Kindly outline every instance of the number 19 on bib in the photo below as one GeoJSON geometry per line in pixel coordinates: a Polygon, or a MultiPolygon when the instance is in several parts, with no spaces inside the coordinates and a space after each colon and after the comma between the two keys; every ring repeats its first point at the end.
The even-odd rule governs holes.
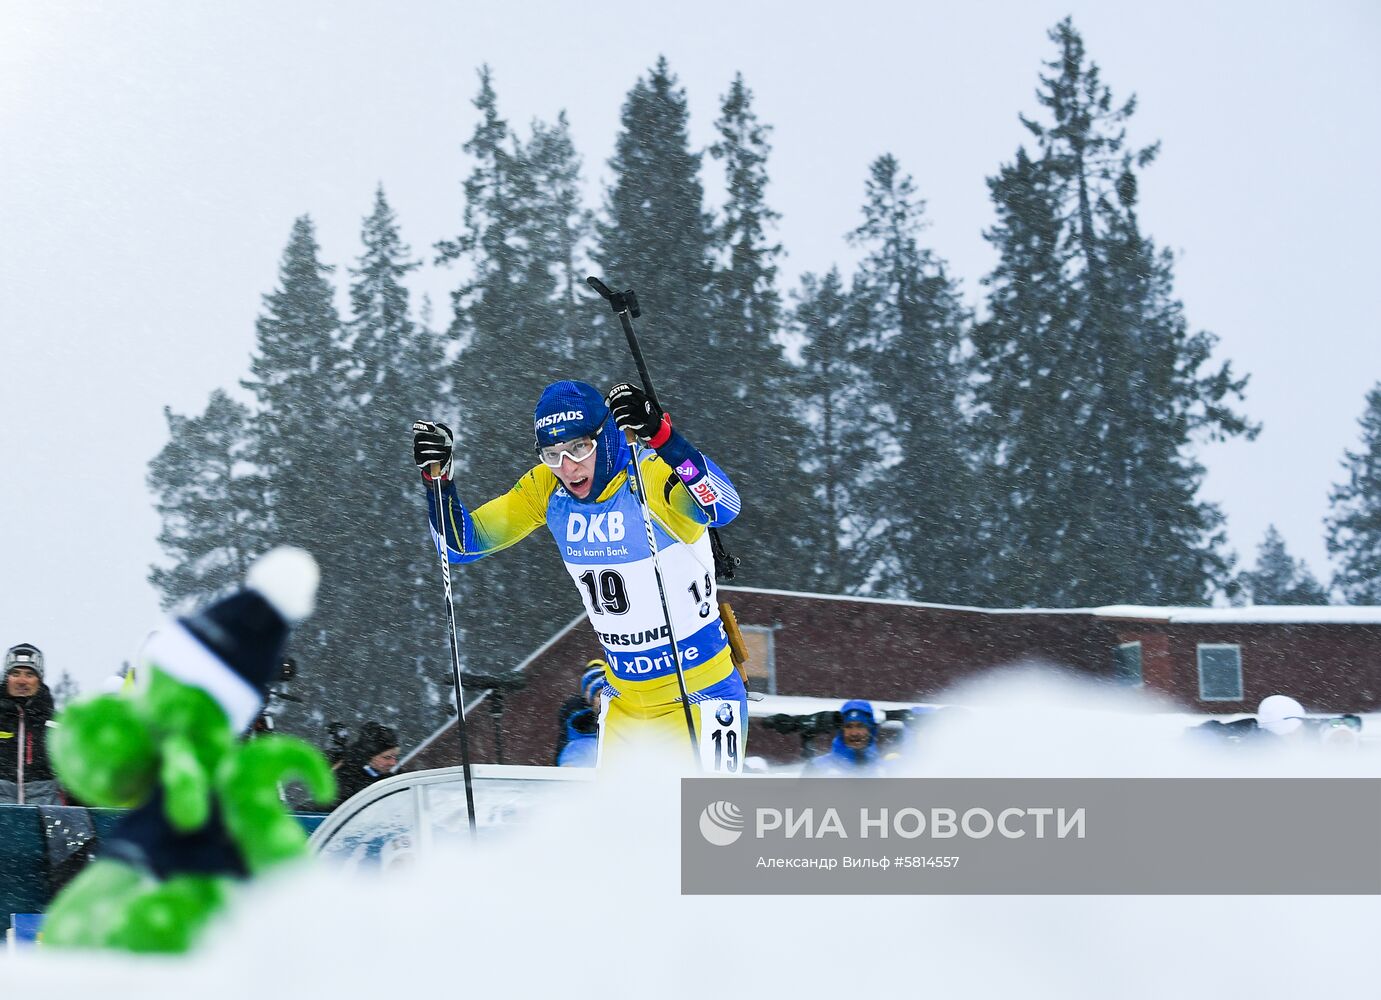
{"type": "Polygon", "coordinates": [[[709,700],[696,705],[699,713],[698,725],[700,762],[703,772],[722,774],[739,774],[742,768],[742,753],[745,721],[742,716],[741,703],[734,700],[709,700]]]}

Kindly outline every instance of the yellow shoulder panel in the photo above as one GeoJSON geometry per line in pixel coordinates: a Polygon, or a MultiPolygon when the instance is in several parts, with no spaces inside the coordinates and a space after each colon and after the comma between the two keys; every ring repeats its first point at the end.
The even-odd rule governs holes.
{"type": "Polygon", "coordinates": [[[545,523],[548,502],[557,485],[555,474],[544,465],[538,465],[525,474],[508,492],[485,503],[476,509],[471,516],[479,551],[486,553],[496,552],[514,544],[545,523]]]}

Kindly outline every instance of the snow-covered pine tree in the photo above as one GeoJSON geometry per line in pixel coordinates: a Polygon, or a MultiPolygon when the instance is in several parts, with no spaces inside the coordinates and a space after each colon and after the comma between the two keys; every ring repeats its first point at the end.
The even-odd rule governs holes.
{"type": "MultiPolygon", "coordinates": [[[[704,209],[703,189],[699,174],[701,155],[690,150],[686,95],[662,56],[645,78],[639,78],[624,102],[615,153],[608,163],[613,177],[606,194],[603,216],[596,224],[595,271],[614,289],[636,288],[643,313],[638,325],[642,348],[662,403],[689,438],[713,454],[716,426],[729,403],[703,370],[722,361],[712,353],[716,338],[712,293],[712,221],[704,209]]],[[[637,371],[615,318],[604,309],[590,371],[609,380],[637,380],[637,371]]]]}
{"type": "Polygon", "coordinates": [[[862,511],[858,497],[876,466],[873,426],[867,415],[874,396],[871,340],[867,326],[867,309],[860,296],[851,296],[836,268],[821,277],[808,273],[802,277],[790,318],[792,331],[802,343],[803,369],[797,381],[796,413],[807,428],[808,447],[798,449],[800,491],[806,501],[794,531],[808,570],[798,586],[805,590],[828,593],[854,593],[862,591],[868,579],[868,565],[853,545],[867,527],[866,513],[862,511]]]}
{"type": "Polygon", "coordinates": [[[1361,427],[1361,446],[1357,451],[1346,450],[1343,465],[1348,478],[1334,487],[1330,494],[1330,512],[1326,522],[1328,551],[1336,564],[1334,585],[1351,605],[1381,605],[1381,382],[1366,396],[1366,408],[1359,422],[1361,427]]]}
{"type": "Polygon", "coordinates": [[[213,391],[203,414],[187,417],[163,408],[170,439],[150,462],[146,480],[161,522],[158,543],[168,559],[166,565],[151,566],[148,580],[157,589],[163,610],[197,608],[239,586],[252,559],[262,545],[264,511],[260,487],[247,463],[250,449],[247,408],[219,389],[213,391]]]}
{"type": "Polygon", "coordinates": [[[696,442],[726,467],[746,503],[726,539],[743,561],[741,582],[767,587],[798,588],[807,585],[813,554],[800,542],[799,529],[813,504],[801,483],[801,459],[809,433],[794,405],[798,373],[788,362],[781,340],[783,309],[777,285],[777,261],[783,249],[767,235],[779,218],[766,199],[770,128],[759,121],[753,109],[751,92],[738,73],[722,100],[711,156],[724,167],[726,198],[715,224],[712,243],[716,264],[713,277],[714,307],[718,320],[711,329],[710,354],[696,367],[708,398],[723,401],[721,419],[702,423],[704,438],[696,442]]]}
{"type": "Polygon", "coordinates": [[[434,336],[413,317],[406,277],[419,266],[400,236],[398,222],[381,186],[361,229],[362,251],[350,272],[348,336],[352,363],[348,382],[339,387],[350,439],[339,476],[332,484],[341,515],[356,528],[349,584],[341,593],[341,610],[349,628],[348,640],[313,677],[336,696],[329,718],[350,723],[377,721],[397,729],[404,745],[413,745],[442,719],[450,671],[446,639],[438,627],[431,642],[419,641],[419,622],[438,620],[439,599],[436,560],[427,541],[422,492],[410,454],[409,431],[413,419],[436,412],[445,372],[444,356],[434,336]]]}
{"type": "Polygon", "coordinates": [[[63,669],[57,681],[51,688],[55,709],[59,711],[63,709],[81,694],[79,685],[67,669],[63,669]]]}
{"type": "Polygon", "coordinates": [[[1020,148],[1012,162],[987,181],[998,221],[984,236],[999,249],[999,262],[983,282],[987,287],[987,318],[975,326],[972,336],[978,380],[976,387],[976,448],[982,462],[985,544],[974,551],[984,568],[975,581],[975,603],[996,607],[1040,603],[1037,595],[1056,594],[1072,572],[1064,564],[1075,552],[1048,544],[1070,528],[1058,522],[1058,512],[1045,507],[1042,498],[1066,496],[1073,488],[1078,454],[1055,445],[1070,432],[1065,423],[1081,390],[1083,365],[1075,365],[1074,297],[1065,279],[1061,226],[1050,172],[1020,148]]]}
{"type": "Polygon", "coordinates": [[[1023,151],[989,183],[1000,222],[988,235],[1000,253],[1000,264],[988,278],[990,318],[976,331],[977,395],[995,490],[986,522],[1000,532],[993,564],[1002,573],[994,588],[998,604],[1084,606],[1110,603],[1195,604],[1228,581],[1221,512],[1196,497],[1204,470],[1189,451],[1194,440],[1254,435],[1256,428],[1230,408],[1246,386],[1226,365],[1207,369],[1216,338],[1206,332],[1191,333],[1173,293],[1172,260],[1141,233],[1135,210],[1139,172],[1153,161],[1157,148],[1128,149],[1124,129],[1135,109],[1134,99],[1117,106],[1068,18],[1050,33],[1058,51],[1037,95],[1048,120],[1022,119],[1038,146],[1035,158],[1023,151]]]}
{"type": "Polygon", "coordinates": [[[974,493],[975,479],[967,457],[972,453],[962,406],[965,378],[961,349],[970,319],[943,261],[917,240],[924,225],[924,203],[892,155],[879,156],[870,166],[862,222],[850,238],[867,252],[855,279],[854,295],[865,312],[876,407],[871,414],[883,462],[861,490],[855,514],[870,523],[859,542],[877,593],[941,603],[969,603],[973,599],[970,578],[973,530],[977,524],[974,493]]]}
{"type": "MultiPolygon", "coordinates": [[[[591,320],[601,313],[596,303],[591,301],[584,282],[587,270],[584,266],[594,225],[593,214],[583,203],[581,189],[582,164],[572,140],[565,110],[559,112],[555,125],[533,121],[530,138],[522,145],[521,167],[517,177],[522,191],[520,231],[534,269],[546,269],[555,280],[551,297],[544,305],[547,311],[542,344],[565,362],[573,367],[589,348],[591,320]]],[[[537,273],[537,284],[543,284],[541,273],[537,273]]]]}
{"type": "MultiPolygon", "coordinates": [[[[529,143],[519,143],[500,112],[491,74],[486,67],[480,70],[480,88],[473,102],[481,117],[464,148],[472,167],[465,181],[466,207],[459,237],[437,245],[441,260],[461,263],[467,277],[452,296],[453,314],[447,336],[460,353],[452,369],[455,390],[437,411],[443,420],[453,417],[457,441],[456,477],[461,497],[473,507],[505,491],[535,463],[532,411],[541,390],[550,382],[567,377],[600,383],[588,365],[599,346],[581,334],[573,281],[575,264],[582,258],[587,218],[579,202],[579,165],[563,116],[555,127],[536,123],[529,143]]],[[[457,593],[457,622],[463,632],[462,653],[467,669],[489,673],[510,669],[581,609],[558,560],[536,539],[452,574],[457,593]]],[[[597,310],[587,302],[589,316],[597,310]]]]}
{"type": "Polygon", "coordinates": [[[1253,605],[1325,605],[1329,602],[1326,592],[1304,563],[1295,559],[1288,553],[1284,539],[1274,525],[1269,525],[1259,547],[1255,568],[1238,575],[1239,593],[1253,605]]]}
{"type": "Polygon", "coordinates": [[[249,457],[261,485],[264,542],[295,544],[312,551],[323,571],[314,614],[295,631],[289,647],[298,664],[297,688],[304,701],[283,711],[284,727],[315,739],[319,734],[318,724],[338,706],[337,698],[346,696],[329,682],[337,663],[350,657],[352,635],[345,598],[359,580],[355,552],[362,531],[337,501],[337,481],[354,473],[359,456],[347,421],[352,414],[347,393],[352,367],[329,276],[334,268],[322,262],[312,220],[305,215],[296,219],[280,264],[278,286],[263,297],[264,307],[256,322],[256,339],[248,378],[240,382],[257,400],[249,422],[249,457]]]}

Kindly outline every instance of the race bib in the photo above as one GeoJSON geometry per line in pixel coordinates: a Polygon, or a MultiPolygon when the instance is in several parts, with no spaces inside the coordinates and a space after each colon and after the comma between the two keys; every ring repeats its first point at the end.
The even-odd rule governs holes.
{"type": "Polygon", "coordinates": [[[746,721],[743,717],[742,704],[737,700],[705,700],[692,707],[698,712],[697,723],[698,744],[702,771],[711,774],[737,774],[741,773],[746,721]]]}

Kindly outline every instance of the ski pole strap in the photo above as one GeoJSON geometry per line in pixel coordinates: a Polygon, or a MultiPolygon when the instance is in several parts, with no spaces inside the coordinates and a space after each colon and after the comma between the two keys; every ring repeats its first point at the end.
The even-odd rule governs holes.
{"type": "Polygon", "coordinates": [[[648,446],[655,450],[660,448],[670,440],[672,433],[672,426],[669,414],[663,413],[663,415],[656,432],[648,441],[648,446]]]}

